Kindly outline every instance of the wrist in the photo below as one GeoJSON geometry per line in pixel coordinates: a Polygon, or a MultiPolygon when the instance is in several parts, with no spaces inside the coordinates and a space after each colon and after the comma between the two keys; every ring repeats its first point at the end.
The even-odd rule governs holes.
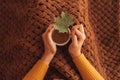
{"type": "Polygon", "coordinates": [[[44,54],[56,55],[55,54],[56,52],[49,51],[45,51],[44,54]]]}
{"type": "Polygon", "coordinates": [[[75,53],[70,53],[71,57],[74,58],[79,56],[80,54],[81,56],[81,52],[73,52],[75,53]]]}
{"type": "Polygon", "coordinates": [[[52,60],[54,56],[55,55],[51,53],[47,53],[45,51],[41,59],[41,60],[48,65],[49,65],[52,60]]]}

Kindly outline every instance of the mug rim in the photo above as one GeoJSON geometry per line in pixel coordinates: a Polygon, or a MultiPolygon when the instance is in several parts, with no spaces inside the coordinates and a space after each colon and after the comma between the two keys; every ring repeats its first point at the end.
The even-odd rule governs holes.
{"type": "MultiPolygon", "coordinates": [[[[64,43],[58,43],[53,40],[55,44],[59,46],[63,46],[67,44],[70,40],[70,34],[68,38],[64,43]]],[[[70,29],[68,27],[68,35],[70,33],[70,29]]]]}

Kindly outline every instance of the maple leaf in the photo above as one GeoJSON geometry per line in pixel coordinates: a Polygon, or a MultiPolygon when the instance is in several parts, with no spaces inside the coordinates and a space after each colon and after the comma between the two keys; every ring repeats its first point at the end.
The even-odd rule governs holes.
{"type": "Polygon", "coordinates": [[[63,12],[60,14],[62,15],[55,18],[55,23],[56,23],[54,27],[55,29],[62,33],[67,32],[68,32],[68,29],[70,26],[71,25],[75,22],[73,22],[73,17],[69,15],[64,12],[63,12]]]}

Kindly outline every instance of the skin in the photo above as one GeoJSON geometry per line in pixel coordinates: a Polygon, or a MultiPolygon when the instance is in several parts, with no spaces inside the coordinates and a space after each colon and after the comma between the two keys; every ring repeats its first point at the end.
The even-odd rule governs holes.
{"type": "Polygon", "coordinates": [[[42,37],[44,44],[44,50],[45,48],[44,53],[41,59],[42,60],[47,64],[49,64],[53,58],[56,53],[57,49],[56,50],[56,45],[53,41],[51,35],[52,37],[52,33],[54,28],[53,29],[54,24],[53,24],[49,25],[49,26],[46,30],[42,35],[42,37]]]}
{"type": "MultiPolygon", "coordinates": [[[[74,60],[76,59],[77,60],[78,59],[79,61],[76,63],[76,61],[75,61],[76,67],[78,67],[79,73],[81,71],[81,76],[83,77],[83,79],[85,79],[85,80],[93,80],[94,79],[94,80],[104,80],[100,74],[95,70],[95,68],[84,58],[84,56],[81,55],[81,48],[82,48],[82,46],[85,39],[87,37],[85,36],[84,29],[83,29],[83,25],[75,25],[75,26],[73,26],[73,28],[71,30],[70,36],[72,41],[70,45],[68,50],[69,50],[69,54],[72,56],[72,58],[74,58],[74,60]],[[83,63],[81,63],[81,60],[83,60],[83,63]],[[79,60],[80,59],[80,57],[82,57],[81,60],[79,60]],[[81,64],[83,64],[84,66],[81,66],[81,64]],[[74,58],[74,57],[78,57],[78,58],[74,58]],[[79,55],[80,57],[78,57],[79,55]],[[79,62],[80,64],[78,64],[79,62]],[[85,62],[86,64],[84,64],[85,62]],[[93,72],[95,72],[93,73],[93,72]],[[96,73],[94,74],[94,73],[96,73]],[[89,76],[87,77],[87,76],[89,76]],[[92,78],[94,78],[92,79],[92,78]],[[81,55],[81,56],[80,56],[81,55]],[[83,58],[83,59],[82,58],[83,58]],[[84,60],[83,60],[84,59],[84,60]],[[83,71],[84,70],[84,71],[83,71]]],[[[43,33],[42,37],[44,42],[44,48],[45,50],[44,50],[44,53],[40,61],[42,60],[42,62],[43,62],[45,63],[48,64],[46,67],[45,67],[45,65],[44,66],[41,65],[42,63],[40,62],[37,63],[35,66],[28,74],[27,77],[31,79],[33,78],[35,79],[35,78],[38,79],[39,77],[42,77],[43,78],[47,69],[47,67],[50,63],[54,56],[55,56],[56,52],[57,51],[56,44],[53,42],[53,40],[52,40],[52,33],[54,29],[53,27],[54,26],[54,24],[49,25],[49,27],[46,29],[45,33],[43,33]],[[43,74],[40,75],[40,76],[38,75],[39,74],[39,71],[36,70],[40,70],[40,72],[42,72],[43,74]],[[45,69],[45,71],[43,70],[43,71],[40,69],[41,68],[41,66],[46,68],[42,68],[42,69],[45,69]],[[32,73],[36,73],[33,76],[31,76],[32,75],[32,73]],[[38,68],[37,67],[38,67],[38,68]],[[37,72],[36,71],[37,71],[37,72]],[[31,76],[31,77],[30,76],[31,76]]],[[[27,80],[29,80],[27,79],[27,80]]]]}
{"type": "MultiPolygon", "coordinates": [[[[70,43],[69,49],[68,49],[70,54],[72,57],[73,58],[79,56],[81,53],[81,48],[86,37],[84,31],[83,25],[81,24],[82,25],[77,25],[73,26],[71,31],[70,36],[72,40],[71,45],[70,43]]],[[[57,49],[56,45],[53,41],[51,35],[52,37],[52,34],[54,27],[53,28],[54,24],[53,24],[49,25],[49,26],[43,34],[42,36],[44,44],[44,50],[45,48],[44,53],[41,59],[42,61],[49,65],[51,61],[56,53],[57,49]]]]}
{"type": "Polygon", "coordinates": [[[82,23],[81,25],[77,25],[73,26],[71,32],[70,37],[71,35],[72,42],[69,47],[69,52],[70,54],[73,58],[79,56],[81,54],[81,50],[83,43],[86,38],[86,37],[82,23]]]}

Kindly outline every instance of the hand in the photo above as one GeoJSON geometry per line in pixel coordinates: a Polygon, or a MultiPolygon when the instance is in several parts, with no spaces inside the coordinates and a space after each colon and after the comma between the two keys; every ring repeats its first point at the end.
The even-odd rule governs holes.
{"type": "Polygon", "coordinates": [[[49,64],[55,54],[57,50],[56,48],[56,44],[53,42],[52,37],[52,33],[54,28],[52,27],[55,25],[52,24],[50,25],[49,26],[45,32],[44,34],[43,32],[42,39],[43,37],[44,47],[45,51],[44,52],[42,59],[43,60],[46,62],[48,63],[46,64],[49,64]]]}
{"type": "Polygon", "coordinates": [[[76,25],[72,28],[71,32],[71,36],[72,42],[69,47],[69,51],[72,57],[76,57],[80,55],[81,53],[81,48],[85,39],[86,39],[86,37],[82,23],[81,25],[76,25]]]}
{"type": "Polygon", "coordinates": [[[54,28],[52,27],[55,25],[52,24],[50,25],[49,26],[45,32],[46,33],[43,33],[42,37],[44,42],[45,52],[48,53],[55,54],[56,52],[56,44],[53,42],[52,37],[52,33],[54,28]]]}

